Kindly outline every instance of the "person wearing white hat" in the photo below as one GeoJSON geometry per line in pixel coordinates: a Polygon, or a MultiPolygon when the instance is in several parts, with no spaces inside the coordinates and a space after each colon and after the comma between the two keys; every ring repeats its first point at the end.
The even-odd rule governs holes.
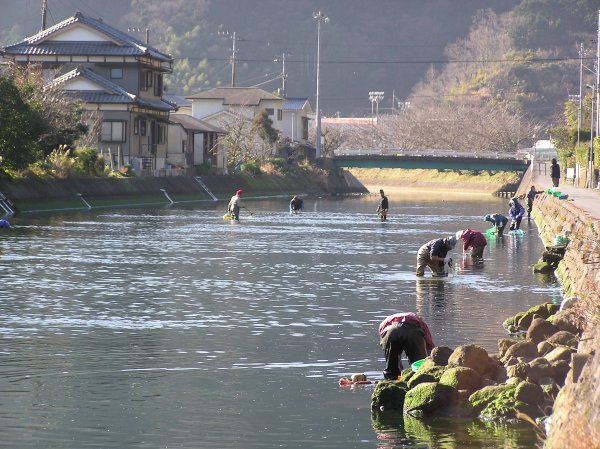
{"type": "Polygon", "coordinates": [[[451,267],[452,259],[446,254],[456,246],[457,239],[455,235],[452,235],[445,238],[435,239],[428,242],[419,249],[417,255],[417,261],[416,276],[424,276],[426,267],[430,268],[434,276],[438,277],[447,276],[447,273],[444,268],[447,263],[451,267]]]}

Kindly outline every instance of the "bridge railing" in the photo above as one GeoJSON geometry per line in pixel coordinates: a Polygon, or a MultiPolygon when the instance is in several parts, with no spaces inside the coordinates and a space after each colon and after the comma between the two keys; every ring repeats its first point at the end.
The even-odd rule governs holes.
{"type": "Polygon", "coordinates": [[[446,157],[463,157],[489,159],[519,159],[517,160],[527,159],[527,155],[520,152],[495,152],[471,151],[460,151],[448,150],[426,149],[413,150],[401,149],[389,149],[348,149],[338,150],[333,154],[336,156],[405,156],[446,157]]]}

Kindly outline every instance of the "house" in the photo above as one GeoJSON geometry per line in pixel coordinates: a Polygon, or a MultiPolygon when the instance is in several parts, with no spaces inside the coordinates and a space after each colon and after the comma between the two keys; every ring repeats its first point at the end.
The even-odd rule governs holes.
{"type": "Polygon", "coordinates": [[[313,112],[307,98],[285,98],[282,107],[282,116],[281,131],[290,138],[292,142],[304,142],[308,141],[309,122],[309,116],[313,114],[313,112]]]}
{"type": "Polygon", "coordinates": [[[179,174],[188,174],[193,175],[192,166],[204,164],[216,167],[219,171],[224,171],[226,164],[225,158],[218,144],[218,136],[226,131],[197,119],[185,113],[172,113],[170,116],[167,152],[167,168],[179,174]]]}
{"type": "Polygon", "coordinates": [[[219,87],[196,93],[185,98],[192,102],[192,116],[203,121],[219,126],[236,117],[244,117],[251,121],[259,113],[265,110],[272,121],[275,129],[280,130],[283,116],[282,105],[284,100],[278,96],[259,88],[235,87],[219,87]],[[223,114],[223,112],[229,112],[234,114],[223,114]]]}
{"type": "Polygon", "coordinates": [[[98,113],[101,122],[97,144],[98,150],[112,158],[112,162],[118,166],[124,164],[143,175],[159,174],[167,163],[167,137],[170,112],[176,107],[163,99],[163,76],[172,72],[173,58],[151,46],[108,25],[101,20],[85,16],[79,13],[18,43],[2,48],[3,58],[18,64],[37,64],[41,66],[47,79],[52,79],[50,85],[58,87],[71,97],[81,101],[84,109],[98,113]]]}

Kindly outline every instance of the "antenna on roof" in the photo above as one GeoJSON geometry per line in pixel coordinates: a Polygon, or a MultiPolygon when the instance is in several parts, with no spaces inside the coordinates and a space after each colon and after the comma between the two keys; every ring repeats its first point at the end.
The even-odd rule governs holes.
{"type": "Polygon", "coordinates": [[[46,25],[47,7],[47,0],[42,0],[42,18],[41,31],[45,30],[46,29],[46,25]]]}

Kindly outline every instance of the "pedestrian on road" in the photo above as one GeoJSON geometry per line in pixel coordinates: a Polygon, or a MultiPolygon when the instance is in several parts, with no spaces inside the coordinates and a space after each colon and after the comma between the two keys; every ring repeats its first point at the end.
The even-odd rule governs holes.
{"type": "Polygon", "coordinates": [[[382,222],[387,220],[388,208],[389,204],[387,196],[384,194],[384,190],[380,188],[380,194],[381,198],[378,206],[376,211],[379,217],[382,222]]]}
{"type": "Polygon", "coordinates": [[[551,176],[552,182],[554,187],[559,187],[559,183],[561,175],[560,169],[560,165],[557,162],[556,158],[552,158],[551,171],[551,176]]]}
{"type": "Polygon", "coordinates": [[[483,258],[483,253],[484,249],[487,244],[487,241],[484,235],[480,232],[469,229],[457,231],[456,236],[457,238],[463,241],[463,254],[467,253],[470,248],[471,250],[471,257],[474,259],[479,259],[483,258]]]}
{"type": "Polygon", "coordinates": [[[455,235],[449,236],[449,237],[432,240],[419,248],[417,255],[417,261],[416,276],[424,276],[425,267],[430,267],[434,277],[440,277],[447,276],[447,273],[444,268],[446,263],[450,268],[452,265],[452,259],[446,254],[456,246],[457,240],[455,235]]]}
{"type": "Polygon", "coordinates": [[[410,312],[406,313],[396,313],[385,318],[380,324],[378,329],[380,338],[380,345],[384,351],[386,363],[383,373],[386,380],[397,380],[403,368],[401,357],[402,351],[406,354],[411,364],[426,357],[429,352],[435,347],[430,330],[425,322],[421,317],[414,313],[410,312]]]}

